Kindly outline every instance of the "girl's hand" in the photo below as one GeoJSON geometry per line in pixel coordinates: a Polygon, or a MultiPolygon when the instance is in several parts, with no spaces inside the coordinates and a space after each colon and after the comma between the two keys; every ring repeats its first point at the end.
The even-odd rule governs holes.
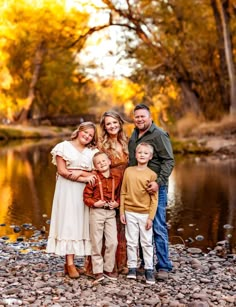
{"type": "Polygon", "coordinates": [[[73,181],[77,181],[81,175],[82,174],[82,170],[70,170],[70,175],[69,173],[68,179],[72,180],[73,181]]]}
{"type": "Polygon", "coordinates": [[[96,176],[91,174],[91,175],[84,177],[85,176],[81,176],[76,180],[79,182],[88,183],[92,185],[95,183],[96,177],[96,176]]]}
{"type": "Polygon", "coordinates": [[[96,175],[90,175],[86,177],[83,177],[83,182],[88,183],[91,185],[93,185],[94,184],[96,179],[96,175]]]}

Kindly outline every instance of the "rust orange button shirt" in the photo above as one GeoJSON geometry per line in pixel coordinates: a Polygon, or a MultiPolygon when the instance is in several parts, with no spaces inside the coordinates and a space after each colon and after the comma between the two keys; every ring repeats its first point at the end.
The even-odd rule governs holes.
{"type": "MultiPolygon", "coordinates": [[[[96,175],[100,178],[102,185],[104,200],[108,202],[112,200],[112,178],[114,178],[114,200],[119,203],[120,199],[120,190],[122,178],[122,175],[120,171],[115,169],[111,169],[110,172],[110,176],[106,179],[102,174],[97,172],[96,175]]],[[[101,196],[100,192],[99,183],[98,179],[96,178],[94,185],[87,183],[84,190],[83,197],[85,205],[90,206],[88,207],[93,207],[94,203],[100,200],[101,200],[101,196]]]]}

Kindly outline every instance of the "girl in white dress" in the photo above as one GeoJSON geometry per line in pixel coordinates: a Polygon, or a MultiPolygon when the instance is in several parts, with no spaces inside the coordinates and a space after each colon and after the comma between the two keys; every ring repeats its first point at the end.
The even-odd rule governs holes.
{"type": "Polygon", "coordinates": [[[72,278],[79,278],[79,273],[74,264],[74,255],[81,256],[91,255],[91,249],[89,231],[89,208],[83,204],[83,190],[87,182],[93,183],[94,176],[91,172],[93,168],[92,161],[93,156],[98,150],[96,149],[97,135],[96,126],[91,122],[84,122],[72,133],[70,141],[64,141],[56,145],[51,151],[52,157],[52,163],[57,166],[57,177],[52,209],[50,228],[46,251],[49,253],[54,253],[58,255],[65,256],[66,260],[65,267],[65,272],[72,278]]]}

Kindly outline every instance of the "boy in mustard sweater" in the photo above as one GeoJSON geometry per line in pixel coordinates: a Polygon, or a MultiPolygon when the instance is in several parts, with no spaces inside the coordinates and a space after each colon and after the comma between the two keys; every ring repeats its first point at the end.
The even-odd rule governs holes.
{"type": "Polygon", "coordinates": [[[140,143],[136,149],[136,158],[138,165],[129,167],[125,171],[121,188],[120,211],[120,219],[122,223],[126,225],[125,232],[127,243],[127,251],[128,261],[127,263],[129,270],[127,278],[136,279],[137,257],[137,252],[139,244],[139,236],[141,244],[144,258],[146,283],[154,285],[155,281],[153,270],[153,250],[152,235],[153,237],[152,224],[157,208],[158,199],[157,193],[149,194],[146,190],[148,183],[157,180],[157,175],[147,166],[149,161],[153,155],[153,146],[147,143],[140,143]]]}

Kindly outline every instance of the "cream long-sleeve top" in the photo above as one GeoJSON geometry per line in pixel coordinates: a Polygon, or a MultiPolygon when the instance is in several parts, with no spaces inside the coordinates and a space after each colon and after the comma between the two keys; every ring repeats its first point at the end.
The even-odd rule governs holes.
{"type": "Polygon", "coordinates": [[[146,187],[148,182],[156,181],[157,177],[156,173],[147,167],[142,169],[137,166],[131,166],[126,169],[124,175],[122,183],[120,198],[120,215],[124,214],[125,211],[145,214],[149,214],[149,218],[153,220],[157,209],[158,197],[157,193],[150,194],[146,191],[146,187]]]}

